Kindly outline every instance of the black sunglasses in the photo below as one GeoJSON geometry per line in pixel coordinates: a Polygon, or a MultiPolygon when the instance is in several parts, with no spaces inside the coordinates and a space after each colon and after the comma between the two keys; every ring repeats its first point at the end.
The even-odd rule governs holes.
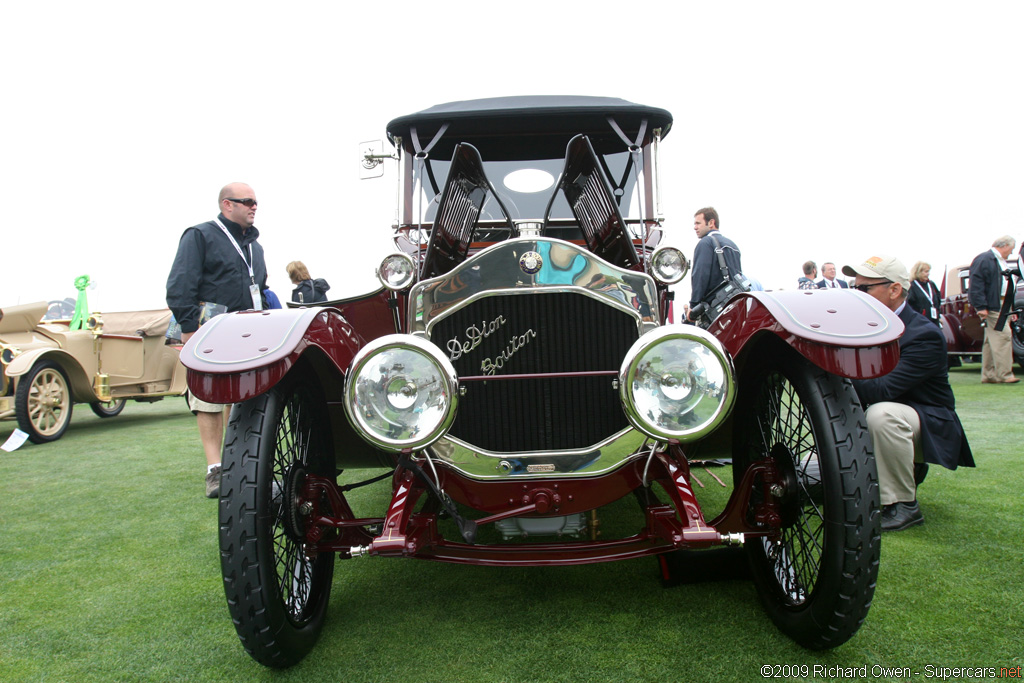
{"type": "Polygon", "coordinates": [[[242,199],[234,198],[225,198],[229,201],[234,203],[241,204],[249,208],[255,208],[258,204],[257,200],[249,198],[242,199]]]}
{"type": "Polygon", "coordinates": [[[884,280],[886,281],[876,283],[864,284],[854,286],[854,290],[855,289],[862,292],[867,293],[870,288],[881,285],[886,285],[893,284],[893,282],[889,280],[884,280]]]}

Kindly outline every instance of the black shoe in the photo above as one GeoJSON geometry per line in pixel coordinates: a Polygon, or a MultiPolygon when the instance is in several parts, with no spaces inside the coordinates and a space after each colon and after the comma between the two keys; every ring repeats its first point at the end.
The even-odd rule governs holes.
{"type": "Polygon", "coordinates": [[[882,513],[882,520],[881,525],[882,531],[896,531],[903,530],[916,525],[922,524],[924,519],[916,500],[909,503],[895,503],[890,505],[884,506],[882,513]]]}

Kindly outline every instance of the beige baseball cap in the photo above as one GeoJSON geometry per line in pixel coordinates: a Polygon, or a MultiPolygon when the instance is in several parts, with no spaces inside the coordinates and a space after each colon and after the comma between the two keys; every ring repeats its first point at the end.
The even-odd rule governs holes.
{"type": "Polygon", "coordinates": [[[868,257],[863,263],[853,266],[847,265],[843,266],[842,271],[847,276],[854,276],[859,275],[865,277],[887,279],[893,282],[901,284],[904,290],[908,290],[910,285],[910,279],[908,271],[904,264],[896,258],[891,256],[880,255],[868,257]]]}

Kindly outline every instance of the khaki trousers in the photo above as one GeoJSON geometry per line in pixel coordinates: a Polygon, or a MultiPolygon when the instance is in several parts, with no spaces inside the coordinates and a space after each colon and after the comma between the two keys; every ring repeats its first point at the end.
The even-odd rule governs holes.
{"type": "Polygon", "coordinates": [[[999,316],[999,310],[990,310],[986,319],[987,325],[985,329],[982,353],[982,380],[987,380],[993,382],[1002,382],[1013,378],[1012,369],[1013,360],[1011,323],[1008,318],[1001,332],[995,332],[995,326],[999,316]]]}
{"type": "Polygon", "coordinates": [[[916,498],[916,487],[914,473],[914,462],[922,462],[920,442],[921,425],[918,413],[908,405],[892,402],[879,402],[871,405],[866,412],[868,428],[871,435],[878,472],[881,502],[883,506],[899,502],[913,502],[916,498]]]}

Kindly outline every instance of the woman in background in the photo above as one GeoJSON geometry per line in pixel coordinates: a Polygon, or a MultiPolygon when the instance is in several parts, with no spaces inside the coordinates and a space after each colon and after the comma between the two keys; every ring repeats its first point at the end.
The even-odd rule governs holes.
{"type": "Polygon", "coordinates": [[[911,270],[911,283],[906,305],[921,313],[933,323],[940,326],[939,313],[941,303],[941,297],[938,287],[929,280],[930,264],[922,262],[916,262],[911,270]]]}
{"type": "Polygon", "coordinates": [[[286,270],[292,283],[296,286],[292,293],[292,301],[301,304],[307,304],[323,302],[327,301],[326,292],[331,288],[325,279],[319,278],[314,280],[310,277],[307,267],[300,261],[293,261],[286,265],[286,270]]]}

